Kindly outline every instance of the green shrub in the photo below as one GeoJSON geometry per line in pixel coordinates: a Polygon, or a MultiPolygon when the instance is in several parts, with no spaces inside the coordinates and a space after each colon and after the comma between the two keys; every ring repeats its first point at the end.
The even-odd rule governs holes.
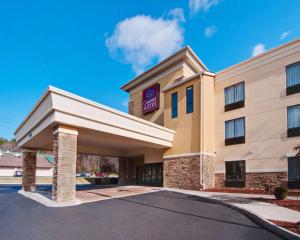
{"type": "Polygon", "coordinates": [[[287,197],[287,193],[288,193],[287,189],[283,187],[276,187],[274,190],[274,195],[277,200],[282,200],[286,198],[287,197]]]}

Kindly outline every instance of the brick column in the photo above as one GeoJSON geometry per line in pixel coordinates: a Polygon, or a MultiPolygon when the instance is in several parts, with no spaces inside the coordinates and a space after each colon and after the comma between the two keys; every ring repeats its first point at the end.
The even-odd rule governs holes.
{"type": "Polygon", "coordinates": [[[128,161],[127,159],[119,158],[119,162],[118,175],[118,184],[126,184],[128,180],[128,161]]]}
{"type": "Polygon", "coordinates": [[[76,129],[69,127],[63,126],[59,126],[53,133],[54,137],[53,148],[54,160],[53,171],[52,194],[52,199],[57,202],[66,202],[75,200],[76,186],[76,171],[77,149],[77,137],[78,133],[76,129]]]}
{"type": "Polygon", "coordinates": [[[36,180],[36,158],[37,152],[34,150],[23,149],[23,170],[22,185],[22,189],[25,191],[33,191],[35,190],[36,180]]]}

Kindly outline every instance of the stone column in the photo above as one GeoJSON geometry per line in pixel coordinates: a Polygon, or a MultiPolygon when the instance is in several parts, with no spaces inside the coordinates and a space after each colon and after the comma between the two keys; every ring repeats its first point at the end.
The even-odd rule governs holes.
{"type": "Polygon", "coordinates": [[[22,185],[22,189],[25,191],[35,191],[36,179],[36,158],[37,152],[34,150],[23,149],[23,170],[22,185]]]}
{"type": "Polygon", "coordinates": [[[60,202],[69,202],[75,200],[76,188],[76,171],[77,149],[77,140],[78,132],[76,129],[66,126],[60,126],[55,129],[53,133],[54,137],[53,148],[54,159],[53,170],[52,195],[53,201],[60,202]]]}
{"type": "Polygon", "coordinates": [[[126,184],[128,180],[128,159],[120,158],[119,158],[119,162],[118,175],[118,184],[126,184]]]}

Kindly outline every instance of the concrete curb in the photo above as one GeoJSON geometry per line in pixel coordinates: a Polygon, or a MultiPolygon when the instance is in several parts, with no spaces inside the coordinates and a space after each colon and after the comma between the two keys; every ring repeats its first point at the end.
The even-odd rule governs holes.
{"type": "MultiPolygon", "coordinates": [[[[237,206],[233,204],[223,202],[220,200],[213,198],[201,196],[194,194],[181,192],[176,190],[172,192],[182,193],[191,196],[195,197],[195,196],[210,202],[219,204],[230,208],[241,213],[246,216],[259,225],[271,232],[285,239],[290,240],[298,240],[300,239],[300,235],[297,234],[277,225],[257,214],[249,210],[239,206],[237,206]]],[[[165,188],[165,191],[173,191],[170,189],[166,190],[165,188]]]]}
{"type": "Polygon", "coordinates": [[[299,235],[284,228],[277,225],[272,222],[253,212],[249,210],[242,207],[227,203],[223,203],[220,201],[216,200],[216,202],[235,210],[245,215],[255,222],[259,225],[263,227],[277,235],[284,238],[289,240],[300,239],[300,235],[299,235]]]}
{"type": "Polygon", "coordinates": [[[51,200],[45,197],[38,193],[31,192],[27,192],[22,190],[20,190],[17,192],[23,196],[35,201],[48,207],[63,207],[74,206],[82,204],[82,202],[78,201],[78,200],[70,202],[58,203],[54,202],[51,200]]]}
{"type": "MultiPolygon", "coordinates": [[[[39,203],[45,206],[50,207],[64,207],[75,206],[83,204],[96,202],[109,200],[116,199],[133,196],[151,193],[161,191],[161,189],[160,188],[156,188],[151,191],[152,192],[147,192],[135,193],[131,195],[114,197],[107,195],[105,199],[84,200],[77,198],[75,201],[59,203],[53,201],[37,192],[27,192],[23,190],[19,190],[18,193],[23,196],[39,203]]],[[[139,186],[130,186],[134,188],[139,186]]],[[[105,186],[111,186],[109,185],[102,185],[105,186]]]]}

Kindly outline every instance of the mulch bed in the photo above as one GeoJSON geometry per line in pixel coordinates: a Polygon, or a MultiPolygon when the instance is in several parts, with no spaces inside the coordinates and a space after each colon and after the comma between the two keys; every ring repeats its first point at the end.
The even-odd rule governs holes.
{"type": "MultiPolygon", "coordinates": [[[[246,189],[228,188],[221,188],[215,189],[217,188],[210,188],[212,189],[207,189],[203,191],[210,192],[219,192],[232,193],[236,193],[253,194],[260,194],[273,195],[273,193],[272,191],[258,190],[259,189],[254,190],[246,189]]],[[[299,196],[300,198],[300,191],[289,191],[288,194],[290,196],[299,196]]]]}
{"type": "Polygon", "coordinates": [[[282,227],[286,229],[296,233],[299,234],[300,234],[300,222],[296,223],[287,222],[283,221],[271,220],[270,221],[277,225],[282,227]]]}
{"type": "Polygon", "coordinates": [[[251,199],[268,203],[273,204],[279,205],[279,206],[287,208],[300,212],[300,200],[292,200],[288,199],[282,200],[271,199],[259,198],[251,198],[251,199]]]}

